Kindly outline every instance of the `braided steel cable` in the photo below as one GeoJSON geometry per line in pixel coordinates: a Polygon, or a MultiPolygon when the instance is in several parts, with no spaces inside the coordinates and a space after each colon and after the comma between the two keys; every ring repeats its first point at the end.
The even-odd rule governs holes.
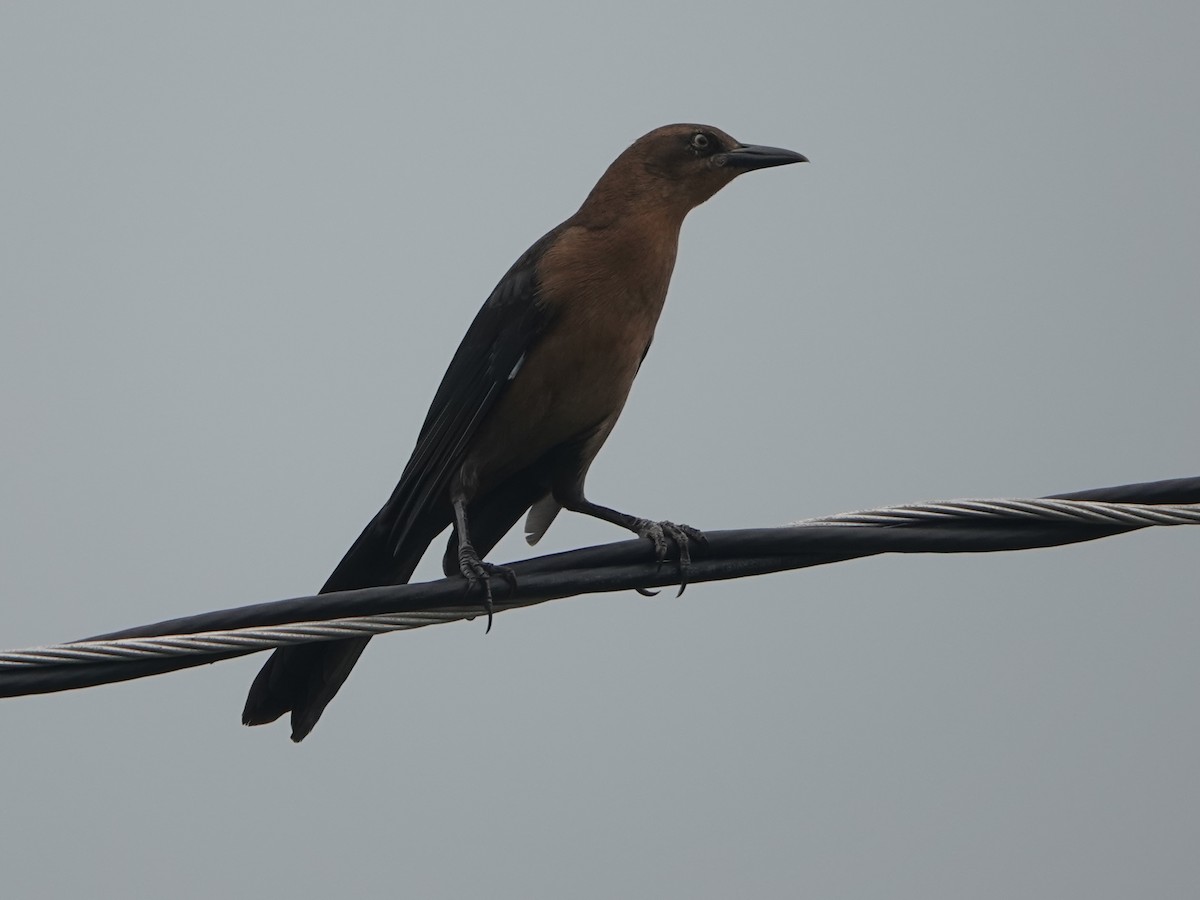
{"type": "Polygon", "coordinates": [[[884,525],[953,520],[1041,519],[1048,521],[1088,522],[1098,524],[1123,524],[1137,527],[1200,524],[1200,504],[1143,504],[1046,498],[1033,500],[1011,499],[941,501],[843,513],[797,521],[791,524],[798,526],[833,524],[868,525],[884,525]]]}
{"type": "MultiPolygon", "coordinates": [[[[1051,546],[1095,539],[1148,527],[1200,524],[1200,477],[1099,489],[1040,499],[968,499],[873,509],[808,519],[781,528],[712,532],[686,571],[687,583],[728,579],[817,565],[891,552],[985,552],[1051,546]]],[[[372,635],[473,618],[482,613],[475,595],[465,596],[462,579],[452,578],[429,583],[389,586],[266,603],[168,621],[73,642],[0,653],[0,697],[70,689],[147,676],[291,644],[372,635]]],[[[494,585],[496,612],[580,594],[679,584],[681,574],[675,565],[659,566],[648,560],[649,548],[645,541],[626,541],[531,559],[513,565],[519,580],[516,594],[505,584],[494,585]]]]}

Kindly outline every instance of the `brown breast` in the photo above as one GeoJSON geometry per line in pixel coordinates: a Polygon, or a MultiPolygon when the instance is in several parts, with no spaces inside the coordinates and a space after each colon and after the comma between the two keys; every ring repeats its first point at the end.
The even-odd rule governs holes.
{"type": "Polygon", "coordinates": [[[616,419],[622,409],[661,313],[675,259],[678,228],[634,221],[609,229],[568,228],[539,264],[541,301],[553,309],[553,324],[532,349],[516,377],[477,434],[465,467],[477,478],[481,489],[528,465],[556,446],[579,438],[616,419]],[[521,433],[525,440],[512,441],[513,433],[521,433]]]}

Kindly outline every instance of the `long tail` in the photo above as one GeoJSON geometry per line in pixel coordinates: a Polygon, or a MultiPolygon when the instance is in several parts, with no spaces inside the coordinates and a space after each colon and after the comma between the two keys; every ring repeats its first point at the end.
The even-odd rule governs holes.
{"type": "MultiPolygon", "coordinates": [[[[256,725],[272,722],[290,710],[293,741],[299,742],[309,734],[348,676],[369,641],[369,637],[298,645],[275,650],[252,684],[243,713],[243,724],[256,725]]],[[[407,582],[430,543],[451,520],[449,502],[431,508],[409,532],[398,552],[393,553],[390,537],[396,506],[390,500],[358,538],[322,589],[322,593],[407,582]]],[[[513,476],[469,508],[473,542],[480,555],[486,555],[528,508],[548,489],[534,468],[513,476]]],[[[458,572],[456,536],[452,531],[443,564],[447,576],[458,572]]]]}
{"type": "MultiPolygon", "coordinates": [[[[343,640],[312,643],[276,649],[258,674],[251,686],[242,715],[242,724],[254,726],[273,722],[286,712],[291,712],[292,740],[298,743],[311,732],[326,707],[344,683],[370,639],[355,638],[343,640]]],[[[386,506],[366,528],[322,588],[322,593],[389,584],[407,583],[429,544],[446,523],[430,521],[418,534],[411,534],[396,554],[388,545],[387,537],[386,506]]]]}

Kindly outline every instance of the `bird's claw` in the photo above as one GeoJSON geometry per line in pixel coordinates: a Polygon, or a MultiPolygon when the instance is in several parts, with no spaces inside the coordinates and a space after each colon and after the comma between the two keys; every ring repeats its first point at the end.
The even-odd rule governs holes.
{"type": "MultiPolygon", "coordinates": [[[[660,567],[666,560],[670,542],[674,543],[678,549],[678,560],[680,585],[676,597],[682,596],[687,584],[687,570],[691,562],[690,544],[694,542],[702,546],[707,546],[707,539],[701,531],[690,526],[666,521],[654,521],[639,519],[636,524],[636,532],[640,537],[650,539],[654,545],[656,558],[660,567]]],[[[640,588],[638,593],[644,593],[640,588]]]]}
{"type": "Polygon", "coordinates": [[[490,578],[495,575],[499,575],[509,585],[510,591],[515,591],[517,584],[515,572],[510,568],[497,565],[483,561],[470,543],[463,543],[459,549],[458,557],[460,572],[468,582],[464,594],[468,594],[478,584],[482,583],[484,590],[484,600],[483,605],[488,617],[488,622],[485,634],[491,631],[494,613],[494,606],[490,578]]]}

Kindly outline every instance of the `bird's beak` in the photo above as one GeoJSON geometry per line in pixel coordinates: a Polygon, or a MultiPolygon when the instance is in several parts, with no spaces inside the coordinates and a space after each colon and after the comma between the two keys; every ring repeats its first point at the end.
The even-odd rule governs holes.
{"type": "Polygon", "coordinates": [[[802,154],[786,149],[756,145],[738,145],[734,150],[718,155],[714,161],[721,166],[725,166],[742,171],[747,171],[808,161],[802,154]]]}

